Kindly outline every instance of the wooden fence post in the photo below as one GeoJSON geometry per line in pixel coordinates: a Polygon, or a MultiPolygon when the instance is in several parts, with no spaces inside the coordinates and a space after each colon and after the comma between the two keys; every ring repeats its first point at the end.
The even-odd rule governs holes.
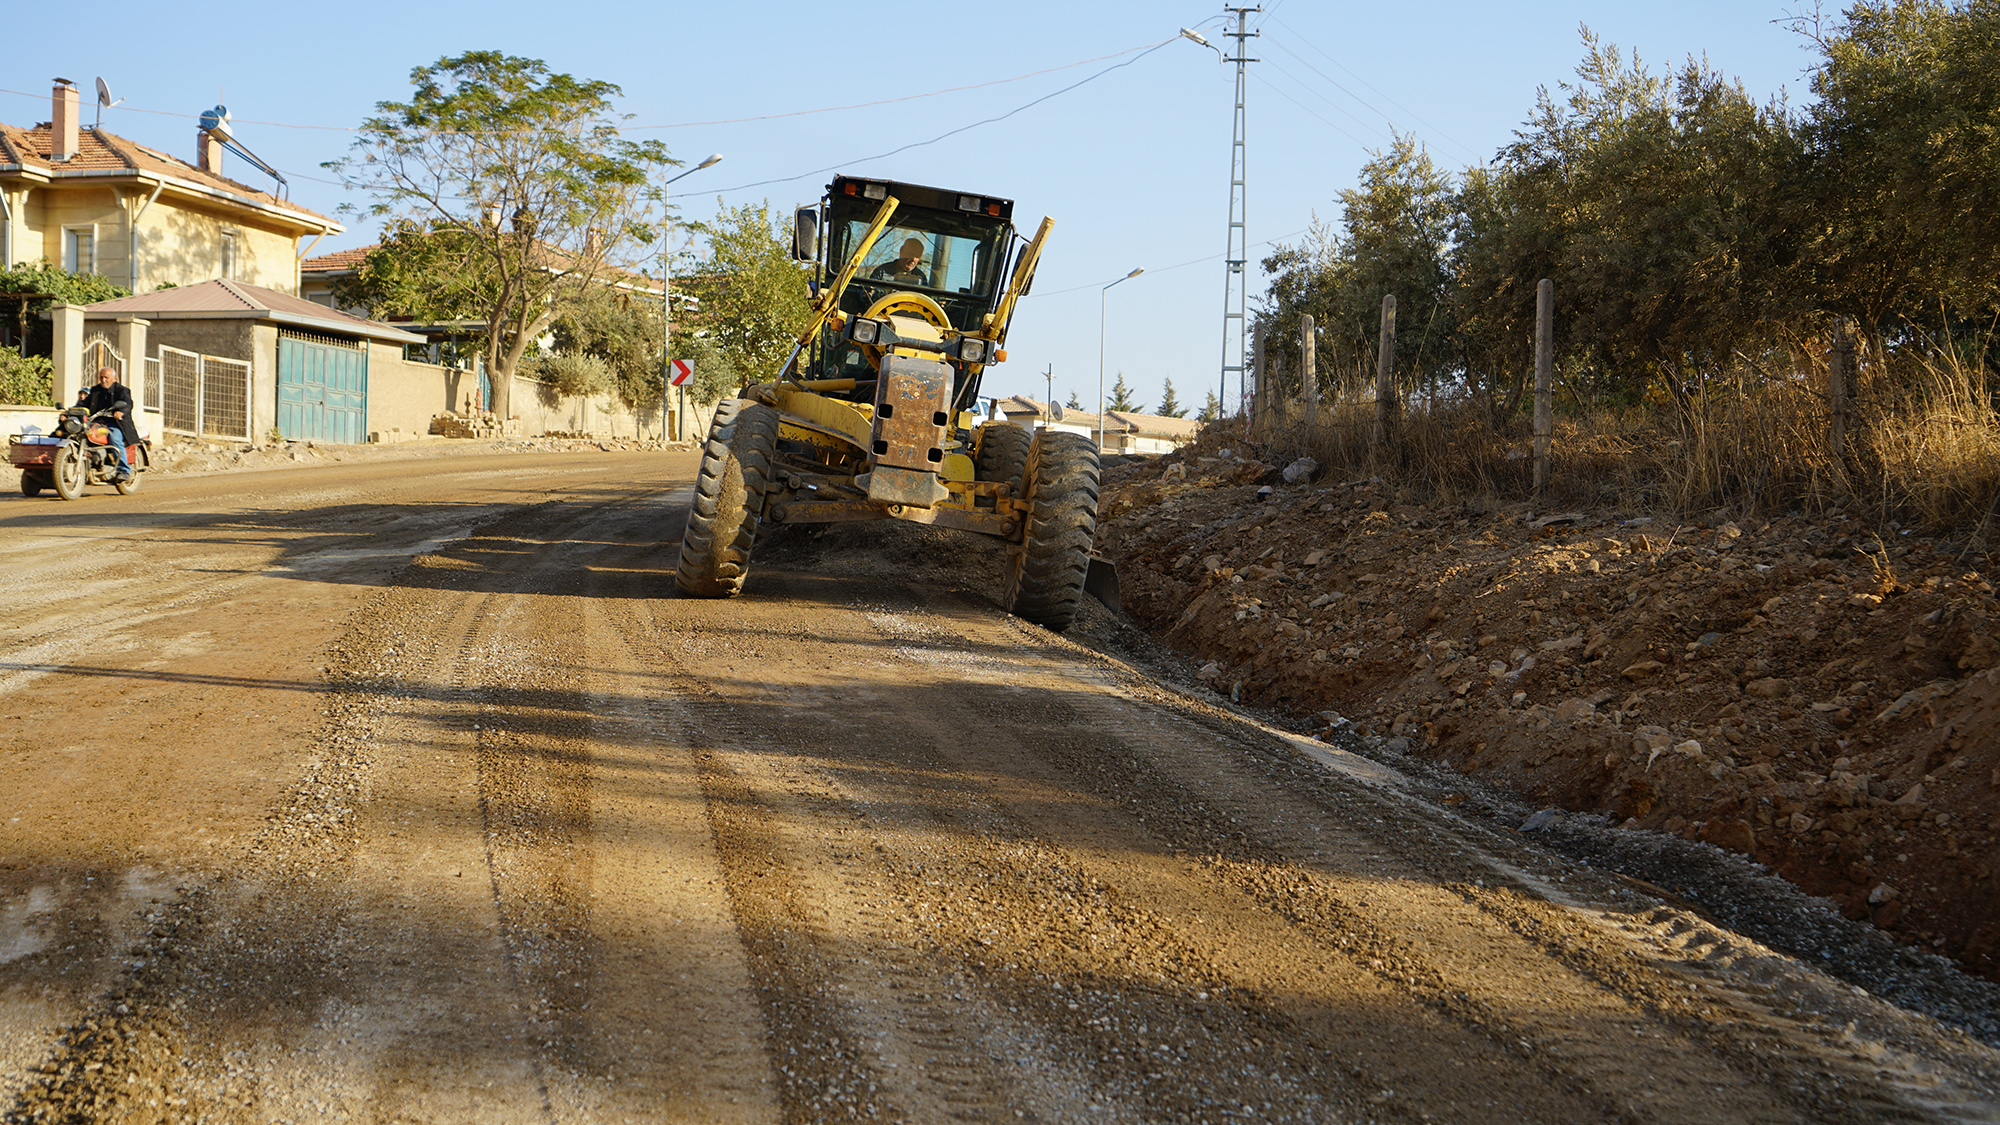
{"type": "Polygon", "coordinates": [[[1553,280],[1543,279],[1538,283],[1537,294],[1535,345],[1534,434],[1534,489],[1539,493],[1547,484],[1552,435],[1553,300],[1553,280]]]}
{"type": "Polygon", "coordinates": [[[1383,296],[1382,305],[1377,370],[1375,444],[1381,447],[1389,442],[1394,426],[1395,387],[1394,376],[1394,361],[1396,297],[1392,294],[1383,296]]]}
{"type": "Polygon", "coordinates": [[[1844,318],[1835,321],[1835,334],[1830,355],[1828,379],[1828,397],[1830,412],[1829,453],[1836,463],[1843,461],[1849,402],[1849,389],[1853,360],[1853,341],[1844,318]]]}

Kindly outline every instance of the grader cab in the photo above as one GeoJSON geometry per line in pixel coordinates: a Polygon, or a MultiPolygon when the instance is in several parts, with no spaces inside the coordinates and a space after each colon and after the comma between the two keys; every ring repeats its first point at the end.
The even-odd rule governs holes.
{"type": "Polygon", "coordinates": [[[1074,620],[1090,568],[1098,499],[1097,448],[1084,436],[979,419],[973,412],[984,368],[1000,361],[1016,301],[1028,291],[1052,222],[1045,217],[1031,240],[1015,232],[1010,200],[874,179],[838,176],[819,205],[796,215],[795,255],[814,264],[812,319],[780,371],[719,404],[703,455],[680,551],[676,585],[695,596],[728,597],[741,593],[758,536],[770,525],[884,519],[920,522],[1004,540],[1009,545],[1003,605],[1013,614],[1059,632],[1074,620]]]}

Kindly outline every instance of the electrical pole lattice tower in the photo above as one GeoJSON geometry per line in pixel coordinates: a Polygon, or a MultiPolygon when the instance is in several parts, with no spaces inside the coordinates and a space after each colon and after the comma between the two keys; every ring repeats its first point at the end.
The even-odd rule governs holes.
{"type": "Polygon", "coordinates": [[[1246,344],[1248,336],[1247,305],[1247,199],[1245,86],[1247,64],[1258,60],[1247,57],[1247,39],[1261,34],[1247,30],[1247,14],[1261,12],[1261,6],[1224,8],[1235,17],[1235,29],[1224,33],[1237,41],[1233,57],[1225,56],[1222,61],[1236,63],[1234,121],[1231,154],[1231,183],[1219,398],[1222,414],[1227,414],[1227,377],[1233,372],[1238,375],[1241,410],[1247,413],[1250,397],[1255,390],[1246,344]]]}

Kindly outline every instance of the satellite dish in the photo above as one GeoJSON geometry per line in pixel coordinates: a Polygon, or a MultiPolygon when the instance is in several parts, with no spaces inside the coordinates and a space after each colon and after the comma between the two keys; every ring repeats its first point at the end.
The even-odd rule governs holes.
{"type": "Polygon", "coordinates": [[[117,104],[113,101],[108,85],[102,77],[98,77],[95,82],[99,105],[107,107],[117,104]]]}
{"type": "Polygon", "coordinates": [[[1065,414],[1065,409],[1062,404],[1051,401],[1049,404],[1050,415],[1053,420],[1059,422],[1064,420],[1065,414]]]}

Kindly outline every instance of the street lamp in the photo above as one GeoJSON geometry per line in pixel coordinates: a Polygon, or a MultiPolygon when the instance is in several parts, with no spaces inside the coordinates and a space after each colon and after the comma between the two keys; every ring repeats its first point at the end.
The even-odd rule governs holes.
{"type": "MultiPolygon", "coordinates": [[[[663,369],[662,442],[668,441],[666,395],[672,384],[671,359],[671,327],[670,260],[671,218],[668,187],[679,179],[720,162],[724,156],[716,152],[694,167],[670,178],[662,184],[663,224],[662,273],[663,313],[663,369]]],[[[681,429],[685,429],[685,387],[676,400],[681,429]]]]}
{"type": "Polygon", "coordinates": [[[1100,454],[1103,450],[1104,428],[1105,309],[1109,288],[1144,273],[1144,267],[1137,267],[1126,275],[1102,287],[1100,293],[1100,365],[1098,385],[1098,420],[1097,443],[1100,454]]]}

